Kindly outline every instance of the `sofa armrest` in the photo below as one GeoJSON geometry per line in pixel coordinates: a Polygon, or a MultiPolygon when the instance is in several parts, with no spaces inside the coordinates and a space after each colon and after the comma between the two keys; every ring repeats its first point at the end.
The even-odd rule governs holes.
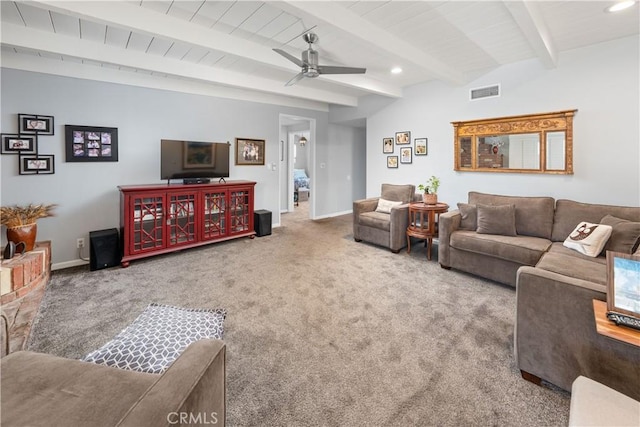
{"type": "Polygon", "coordinates": [[[640,348],[599,334],[596,329],[593,305],[593,299],[606,301],[606,286],[566,276],[539,268],[524,266],[518,270],[516,289],[516,322],[514,332],[514,355],[518,369],[550,382],[569,391],[574,380],[581,374],[636,399],[640,398],[640,390],[633,378],[640,378],[640,348]]]}
{"type": "Polygon", "coordinates": [[[438,232],[438,260],[441,266],[446,267],[450,267],[450,239],[453,232],[459,229],[461,221],[461,215],[460,211],[456,209],[439,215],[438,232]]]}
{"type": "Polygon", "coordinates": [[[133,427],[144,425],[165,426],[200,425],[209,424],[224,427],[226,416],[226,348],[224,342],[220,340],[205,339],[192,343],[126,413],[117,425],[133,427]]]}
{"type": "Polygon", "coordinates": [[[367,212],[371,212],[375,211],[378,203],[379,197],[371,198],[357,200],[353,202],[353,228],[354,238],[357,242],[361,239],[360,235],[359,222],[359,218],[360,214],[367,212]]]}
{"type": "Polygon", "coordinates": [[[393,251],[398,251],[406,246],[406,232],[409,221],[409,203],[392,207],[390,213],[390,249],[393,251]]]}

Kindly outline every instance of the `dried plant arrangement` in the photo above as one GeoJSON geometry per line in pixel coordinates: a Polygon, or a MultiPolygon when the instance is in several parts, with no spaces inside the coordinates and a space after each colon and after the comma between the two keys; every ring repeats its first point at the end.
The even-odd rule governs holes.
{"type": "Polygon", "coordinates": [[[6,206],[0,207],[0,224],[10,228],[22,226],[35,223],[37,219],[54,216],[53,209],[58,205],[52,204],[30,204],[27,206],[17,206],[19,205],[4,207],[6,206]]]}

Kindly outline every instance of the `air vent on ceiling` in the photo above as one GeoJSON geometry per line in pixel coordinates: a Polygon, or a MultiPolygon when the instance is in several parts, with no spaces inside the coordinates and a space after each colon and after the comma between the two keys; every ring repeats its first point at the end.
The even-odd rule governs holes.
{"type": "Polygon", "coordinates": [[[471,89],[470,92],[470,100],[474,100],[492,97],[496,97],[500,96],[500,84],[493,85],[479,88],[471,89]]]}

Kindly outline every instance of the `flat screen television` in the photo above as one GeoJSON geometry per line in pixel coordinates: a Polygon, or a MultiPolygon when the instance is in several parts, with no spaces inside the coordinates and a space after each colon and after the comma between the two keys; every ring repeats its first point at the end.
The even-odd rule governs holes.
{"type": "Polygon", "coordinates": [[[229,177],[230,143],[186,141],[182,140],[167,140],[163,139],[161,142],[161,179],[176,179],[191,180],[191,182],[198,182],[193,180],[208,178],[224,178],[229,177]]]}

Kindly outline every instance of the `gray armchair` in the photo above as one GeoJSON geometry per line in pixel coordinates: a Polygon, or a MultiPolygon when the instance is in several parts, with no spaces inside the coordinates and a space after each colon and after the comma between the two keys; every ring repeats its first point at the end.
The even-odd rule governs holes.
{"type": "Polygon", "coordinates": [[[354,239],[358,242],[363,241],[389,248],[392,252],[397,253],[407,245],[406,234],[409,219],[408,210],[408,203],[421,198],[415,194],[415,185],[407,185],[382,184],[381,197],[358,200],[353,202],[353,227],[354,239]],[[403,203],[391,208],[389,213],[377,211],[379,199],[395,202],[403,203]]]}

